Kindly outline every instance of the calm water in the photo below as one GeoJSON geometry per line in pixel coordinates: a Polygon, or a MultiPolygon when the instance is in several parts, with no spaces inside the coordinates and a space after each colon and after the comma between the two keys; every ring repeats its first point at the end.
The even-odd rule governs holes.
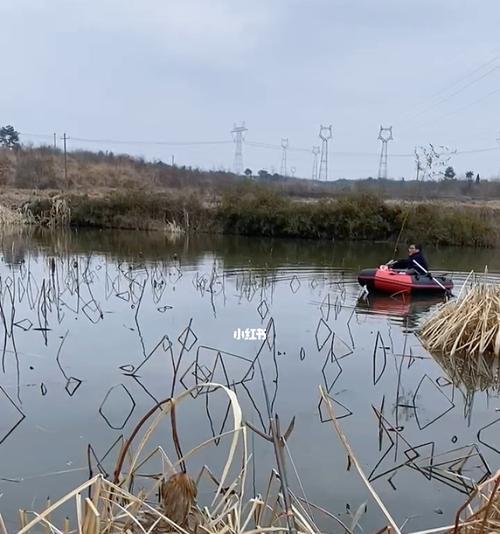
{"type": "MultiPolygon", "coordinates": [[[[494,369],[484,369],[480,392],[465,376],[461,381],[449,375],[449,364],[437,361],[422,348],[414,330],[441,300],[433,298],[406,300],[370,296],[366,302],[358,301],[357,269],[377,265],[392,258],[392,246],[212,237],[173,241],[160,234],[132,232],[84,232],[60,235],[3,236],[0,268],[3,342],[0,376],[0,509],[9,528],[17,527],[17,508],[41,509],[49,495],[53,501],[88,478],[87,448],[90,443],[100,459],[121,434],[127,436],[144,413],[158,401],[204,380],[233,385],[239,396],[245,419],[264,430],[268,416],[263,382],[254,362],[260,362],[272,410],[279,414],[284,427],[294,415],[297,422],[289,440],[289,476],[292,487],[301,494],[291,461],[296,467],[308,499],[349,521],[348,513],[367,501],[367,512],[361,523],[371,531],[385,524],[354,470],[347,470],[346,455],[319,400],[319,385],[326,387],[333,399],[343,428],[364,467],[393,516],[409,530],[448,524],[465,498],[466,487],[498,467],[500,404],[494,369]],[[268,341],[235,339],[237,328],[267,329],[268,341]],[[465,482],[453,474],[460,468],[465,482]],[[176,381],[172,362],[179,364],[176,381]],[[377,419],[374,408],[384,414],[377,419]]],[[[223,397],[217,394],[192,400],[179,408],[179,431],[184,452],[230,426],[223,397]]],[[[500,271],[499,252],[449,248],[426,251],[433,269],[452,272],[458,288],[470,269],[500,271]]],[[[263,492],[275,457],[271,445],[255,434],[250,443],[257,459],[251,478],[252,491],[263,492]]],[[[217,473],[228,447],[222,441],[189,460],[188,470],[196,474],[206,463],[217,473]]],[[[112,450],[101,463],[111,472],[118,451],[112,450]]],[[[205,503],[214,492],[210,487],[200,487],[200,502],[205,503]]],[[[318,524],[331,531],[339,528],[318,515],[318,524]]],[[[175,457],[166,432],[161,445],[175,457]]]]}

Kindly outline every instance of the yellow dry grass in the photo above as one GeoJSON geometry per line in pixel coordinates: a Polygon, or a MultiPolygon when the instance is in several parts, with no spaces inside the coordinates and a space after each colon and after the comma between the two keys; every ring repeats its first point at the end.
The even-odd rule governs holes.
{"type": "MultiPolygon", "coordinates": [[[[273,472],[264,496],[247,497],[245,493],[248,466],[250,459],[247,443],[247,428],[243,422],[241,409],[235,393],[223,385],[206,383],[187,390],[174,399],[168,399],[160,403],[144,417],[123,446],[116,464],[113,481],[108,480],[100,473],[40,512],[20,510],[21,528],[17,534],[25,534],[43,531],[60,534],[141,534],[174,532],[188,534],[196,532],[208,534],[247,534],[288,531],[282,496],[276,490],[277,475],[273,472]],[[215,495],[210,505],[200,508],[196,502],[197,486],[202,474],[195,480],[183,471],[187,460],[214,442],[213,436],[176,460],[170,459],[161,445],[151,447],[151,441],[162,421],[169,417],[174,418],[175,406],[200,394],[211,393],[217,390],[223,392],[229,399],[233,425],[231,429],[215,437],[229,441],[228,457],[218,478],[206,466],[202,472],[213,486],[215,495]],[[68,518],[61,524],[55,524],[55,511],[73,502],[72,524],[68,518]],[[142,474],[153,459],[163,466],[162,472],[155,475],[142,474]]],[[[304,507],[298,499],[291,505],[296,534],[315,534],[319,530],[312,526],[304,507]]],[[[0,534],[8,534],[4,524],[0,516],[0,534]]],[[[172,423],[173,438],[175,443],[175,423],[172,423]]]]}
{"type": "MultiPolygon", "coordinates": [[[[349,534],[354,532],[359,516],[349,528],[335,515],[293,495],[289,510],[285,511],[283,495],[280,491],[279,475],[273,470],[263,494],[249,497],[245,493],[247,470],[250,459],[247,446],[247,430],[236,395],[232,390],[218,384],[208,383],[191,388],[175,398],[162,401],[146,414],[123,445],[116,464],[113,481],[106,479],[101,472],[40,512],[19,510],[21,527],[17,534],[41,532],[56,534],[163,534],[171,533],[192,534],[258,534],[272,532],[288,532],[292,534],[321,534],[309,512],[312,508],[323,512],[338,523],[349,534]],[[180,403],[202,394],[209,394],[218,390],[229,398],[233,427],[216,437],[230,442],[227,459],[218,478],[206,467],[202,470],[213,484],[215,494],[210,505],[202,508],[196,502],[197,488],[201,475],[195,480],[186,472],[185,462],[214,441],[212,437],[185,454],[180,453],[176,435],[175,410],[180,403]],[[169,416],[172,422],[172,434],[178,456],[176,461],[171,460],[160,445],[151,447],[151,441],[157,433],[159,426],[169,416]],[[160,461],[163,468],[161,473],[145,475],[148,463],[153,458],[160,461]],[[71,520],[67,517],[56,524],[59,509],[67,509],[70,504],[74,505],[71,520]]],[[[458,511],[454,524],[413,534],[428,534],[440,532],[459,534],[482,534],[500,531],[500,470],[493,477],[476,488],[458,511]]],[[[337,420],[333,404],[325,391],[320,387],[321,395],[342,444],[374,500],[386,518],[388,526],[380,532],[401,533],[400,529],[366,476],[337,420]]],[[[9,534],[4,523],[0,513],[0,534],[9,534]]]]}
{"type": "Polygon", "coordinates": [[[21,213],[17,210],[14,210],[0,204],[0,227],[12,226],[16,226],[25,224],[25,219],[21,213]]]}
{"type": "Polygon", "coordinates": [[[495,533],[500,532],[500,469],[495,475],[477,487],[457,513],[455,524],[449,532],[455,534],[476,534],[495,533]]]}
{"type": "Polygon", "coordinates": [[[483,355],[494,357],[500,356],[500,285],[487,283],[481,280],[472,285],[462,296],[441,306],[437,313],[425,322],[420,332],[421,339],[425,347],[432,353],[441,353],[452,357],[457,354],[464,354],[472,359],[483,355]]]}

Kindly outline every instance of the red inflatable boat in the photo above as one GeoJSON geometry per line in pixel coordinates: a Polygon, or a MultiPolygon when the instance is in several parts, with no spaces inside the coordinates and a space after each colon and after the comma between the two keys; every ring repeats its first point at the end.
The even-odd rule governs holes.
{"type": "Polygon", "coordinates": [[[432,276],[417,273],[413,270],[401,271],[391,269],[386,266],[382,266],[377,269],[364,269],[358,275],[358,281],[360,285],[366,286],[369,291],[374,291],[391,294],[398,293],[444,293],[453,289],[453,283],[451,279],[443,276],[432,276]]]}

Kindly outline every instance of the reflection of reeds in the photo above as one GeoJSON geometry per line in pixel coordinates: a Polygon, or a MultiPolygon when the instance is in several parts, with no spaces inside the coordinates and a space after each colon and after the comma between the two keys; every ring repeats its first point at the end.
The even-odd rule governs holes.
{"type": "MultiPolygon", "coordinates": [[[[462,506],[457,511],[454,525],[447,526],[418,532],[417,534],[436,534],[440,532],[451,534],[484,534],[500,531],[500,469],[496,474],[476,487],[462,506]]],[[[333,425],[348,455],[349,460],[355,467],[370,493],[384,515],[389,524],[383,529],[378,531],[378,534],[386,533],[391,534],[401,534],[401,531],[367,477],[355,456],[352,448],[341,428],[337,419],[333,403],[323,388],[320,387],[321,397],[325,403],[333,425]]]]}
{"type": "Polygon", "coordinates": [[[437,313],[427,320],[421,329],[420,336],[425,347],[431,352],[440,352],[453,356],[457,353],[463,353],[472,358],[476,358],[480,355],[500,356],[500,285],[477,283],[461,298],[447,303],[439,309],[437,313]]]}
{"type": "Polygon", "coordinates": [[[498,358],[494,357],[492,358],[481,355],[472,358],[466,353],[456,353],[453,355],[446,353],[433,352],[432,355],[440,365],[457,388],[463,386],[468,394],[477,391],[483,391],[489,389],[500,390],[500,362],[498,358]]]}
{"type": "Polygon", "coordinates": [[[170,220],[165,223],[165,233],[170,236],[180,236],[184,234],[185,232],[184,228],[174,219],[170,220]]]}

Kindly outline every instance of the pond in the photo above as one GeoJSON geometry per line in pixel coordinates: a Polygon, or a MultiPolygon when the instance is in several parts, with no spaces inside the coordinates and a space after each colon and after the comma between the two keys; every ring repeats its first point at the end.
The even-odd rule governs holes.
{"type": "MultiPolygon", "coordinates": [[[[392,244],[339,243],[212,236],[176,238],[159,233],[112,231],[84,231],[68,233],[27,233],[2,236],[1,286],[1,317],[4,335],[0,373],[0,509],[9,530],[18,528],[18,509],[41,510],[49,497],[53,501],[89,478],[88,457],[112,474],[122,436],[127,437],[144,414],[159,401],[201,382],[219,382],[236,390],[246,420],[262,432],[268,431],[269,414],[278,414],[284,429],[295,416],[295,425],[287,443],[288,481],[294,492],[348,522],[360,506],[367,507],[360,524],[371,532],[386,524],[341,446],[319,393],[320,384],[329,392],[341,425],[367,475],[396,520],[408,531],[450,524],[470,487],[498,468],[500,445],[500,405],[497,369],[486,364],[471,376],[455,377],[451,361],[435,358],[423,349],[416,334],[419,325],[441,302],[440,298],[404,299],[369,295],[367,300],[359,299],[358,269],[382,264],[393,256],[392,244]]],[[[219,392],[186,401],[177,413],[180,439],[184,452],[231,427],[227,401],[219,392]]],[[[425,250],[433,270],[452,273],[457,293],[470,270],[500,272],[499,251],[444,248],[425,250]]],[[[275,460],[272,444],[250,431],[251,464],[250,491],[264,493],[275,460]]],[[[227,444],[219,440],[190,459],[187,467],[195,476],[206,464],[217,474],[227,454],[227,444]]],[[[339,531],[339,525],[318,512],[317,524],[329,531],[339,531]]],[[[214,486],[200,485],[199,500],[203,505],[214,495],[214,486]]],[[[167,433],[158,438],[171,457],[176,455],[167,433]]]]}

